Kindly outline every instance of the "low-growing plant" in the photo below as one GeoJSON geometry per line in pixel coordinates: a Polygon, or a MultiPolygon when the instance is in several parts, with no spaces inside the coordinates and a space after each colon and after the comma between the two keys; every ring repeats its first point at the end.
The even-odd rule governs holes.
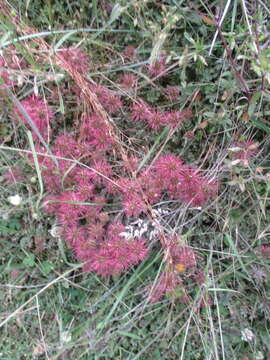
{"type": "MultiPolygon", "coordinates": [[[[267,158],[269,105],[266,37],[259,35],[257,26],[267,29],[264,5],[261,1],[255,10],[244,1],[218,8],[209,3],[180,4],[176,2],[116,1],[71,2],[63,16],[64,2],[46,3],[37,14],[37,3],[11,5],[3,0],[0,4],[2,24],[1,29],[0,86],[3,123],[0,128],[1,147],[4,157],[0,180],[3,191],[1,198],[4,208],[0,224],[1,268],[7,284],[0,284],[11,290],[12,296],[3,296],[6,312],[0,322],[5,338],[3,347],[14,353],[14,343],[6,345],[8,323],[11,319],[25,335],[39,333],[41,339],[35,340],[32,357],[99,359],[115,358],[142,359],[153,349],[153,359],[177,359],[219,358],[244,356],[251,350],[256,360],[267,347],[267,321],[261,320],[269,311],[267,304],[267,280],[269,257],[268,231],[269,163],[267,158]],[[22,309],[34,301],[38,322],[29,324],[33,314],[22,309]],[[14,312],[9,309],[15,300],[19,304],[14,312]],[[255,323],[261,338],[250,329],[255,323]],[[67,21],[71,11],[77,12],[71,22],[67,21]],[[38,32],[45,23],[49,30],[38,32]],[[66,22],[72,30],[61,29],[66,22]],[[254,22],[250,17],[254,10],[254,22]]],[[[24,341],[18,354],[25,352],[27,347],[24,341]]]]}

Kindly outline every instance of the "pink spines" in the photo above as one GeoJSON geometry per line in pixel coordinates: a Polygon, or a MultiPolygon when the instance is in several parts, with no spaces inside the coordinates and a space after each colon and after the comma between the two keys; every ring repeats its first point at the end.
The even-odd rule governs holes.
{"type": "Polygon", "coordinates": [[[60,135],[56,137],[56,138],[53,150],[56,155],[56,152],[59,156],[67,158],[72,158],[78,159],[84,153],[82,147],[78,143],[73,136],[69,135],[60,135]]]}
{"type": "Polygon", "coordinates": [[[109,180],[107,180],[107,178],[109,179],[112,175],[112,171],[111,167],[108,163],[105,158],[103,160],[95,161],[93,162],[92,167],[90,178],[92,182],[96,185],[106,184],[109,180]]]}
{"type": "Polygon", "coordinates": [[[71,191],[65,191],[59,196],[58,200],[61,204],[59,210],[60,215],[64,215],[69,214],[71,218],[72,216],[77,219],[85,214],[87,207],[87,205],[83,205],[83,199],[81,195],[75,192],[71,191]]]}
{"type": "Polygon", "coordinates": [[[114,140],[110,134],[109,130],[106,127],[102,118],[96,115],[91,116],[83,118],[83,123],[80,129],[80,137],[93,148],[96,150],[105,151],[111,147],[114,142],[114,140]]]}
{"type": "Polygon", "coordinates": [[[122,177],[116,182],[118,186],[119,184],[120,190],[123,194],[127,196],[130,194],[132,194],[140,192],[141,186],[140,182],[136,179],[133,179],[122,177]]]}
{"type": "Polygon", "coordinates": [[[128,240],[120,236],[114,236],[116,237],[109,238],[107,244],[111,254],[111,257],[114,261],[114,267],[120,271],[129,269],[131,266],[136,265],[140,261],[144,259],[148,253],[148,251],[145,247],[145,243],[141,240],[137,240],[131,239],[128,240]]]}
{"type": "Polygon", "coordinates": [[[82,50],[78,48],[67,48],[60,51],[59,50],[58,56],[70,65],[72,68],[81,73],[84,73],[89,71],[89,65],[90,59],[83,50],[82,50]]]}
{"type": "Polygon", "coordinates": [[[146,258],[149,253],[149,249],[147,249],[144,241],[139,239],[135,239],[137,240],[125,240],[128,242],[127,249],[128,247],[129,259],[129,266],[135,265],[146,258]]]}
{"type": "Polygon", "coordinates": [[[196,265],[196,255],[192,248],[186,245],[182,245],[179,240],[180,240],[178,236],[176,235],[168,235],[164,240],[163,247],[167,250],[169,255],[168,258],[170,259],[169,263],[175,267],[179,272],[183,272],[187,268],[192,267],[196,265]]]}
{"type": "MultiPolygon", "coordinates": [[[[199,170],[188,166],[184,166],[179,177],[179,185],[177,191],[179,196],[181,200],[192,205],[202,205],[217,194],[218,186],[217,182],[214,179],[210,180],[200,175],[199,170]]],[[[177,194],[173,194],[171,195],[176,196],[177,194]]]]}
{"type": "Polygon", "coordinates": [[[192,267],[196,265],[196,258],[195,253],[190,247],[186,246],[178,246],[175,250],[174,254],[173,255],[173,259],[176,266],[182,265],[184,266],[184,270],[187,268],[192,267]]]}
{"type": "Polygon", "coordinates": [[[155,162],[154,164],[154,168],[159,175],[163,177],[166,177],[166,179],[170,179],[172,177],[179,176],[180,171],[182,171],[183,166],[183,162],[180,158],[173,154],[168,153],[170,154],[163,155],[158,158],[155,162]]]}
{"type": "Polygon", "coordinates": [[[182,282],[181,278],[179,276],[175,271],[171,271],[167,270],[167,271],[162,272],[159,278],[152,288],[148,287],[148,291],[150,290],[149,294],[150,300],[152,303],[160,301],[166,295],[172,298],[176,297],[176,293],[178,288],[181,286],[182,282]]]}
{"type": "Polygon", "coordinates": [[[82,123],[80,127],[80,139],[82,139],[85,141],[90,142],[88,141],[92,138],[92,134],[93,130],[95,131],[103,127],[103,122],[101,117],[97,115],[94,114],[90,116],[82,116],[82,123]]]}
{"type": "Polygon", "coordinates": [[[155,130],[159,130],[163,125],[164,127],[164,113],[160,111],[152,109],[149,109],[148,114],[147,112],[145,120],[147,123],[149,128],[155,130]]]}
{"type": "MultiPolygon", "coordinates": [[[[45,156],[46,155],[48,155],[44,150],[43,148],[37,145],[35,148],[37,153],[38,160],[40,168],[41,168],[42,176],[45,186],[46,189],[49,193],[56,194],[62,191],[62,176],[56,164],[51,157],[45,156]],[[44,155],[40,155],[40,154],[44,154],[44,155]]],[[[32,153],[29,157],[30,162],[34,165],[34,159],[32,153]]]]}
{"type": "Polygon", "coordinates": [[[88,201],[93,205],[91,205],[87,206],[85,211],[84,218],[87,223],[88,224],[92,224],[96,219],[99,215],[100,211],[101,211],[102,207],[98,207],[94,202],[94,200],[93,198],[88,201]]]}
{"type": "Polygon", "coordinates": [[[120,264],[115,262],[115,259],[112,258],[110,250],[107,246],[102,246],[91,254],[90,261],[87,261],[83,268],[84,272],[92,271],[96,272],[98,274],[103,277],[107,277],[111,275],[116,275],[120,273],[123,269],[120,264]]]}
{"type": "Polygon", "coordinates": [[[69,227],[76,227],[80,218],[80,216],[77,211],[76,212],[73,208],[71,212],[62,212],[56,213],[58,222],[62,225],[60,226],[69,227]]]}
{"type": "MultiPolygon", "coordinates": [[[[88,235],[87,233],[86,237],[82,237],[73,245],[73,249],[76,257],[79,261],[92,263],[91,262],[98,250],[96,243],[97,242],[88,235]]],[[[84,269],[83,267],[84,271],[86,271],[85,267],[84,269]]]]}
{"type": "Polygon", "coordinates": [[[83,200],[84,201],[86,201],[92,197],[94,192],[94,185],[85,183],[76,183],[75,187],[75,191],[79,194],[83,200]]]}
{"type": "Polygon", "coordinates": [[[174,298],[180,298],[183,294],[183,289],[181,289],[182,280],[180,274],[184,272],[188,269],[196,267],[196,255],[194,251],[187,245],[182,245],[179,241],[179,237],[175,234],[173,235],[169,235],[164,238],[163,237],[162,246],[166,253],[166,260],[167,266],[166,270],[162,273],[157,282],[151,290],[150,294],[150,301],[155,302],[161,300],[165,295],[174,298]]]}
{"type": "Polygon", "coordinates": [[[138,102],[132,105],[131,110],[131,119],[136,122],[143,122],[147,123],[147,124],[150,129],[157,130],[164,126],[169,126],[173,128],[176,128],[182,125],[183,121],[189,119],[192,115],[191,109],[186,109],[182,111],[175,110],[169,111],[160,111],[157,109],[155,109],[140,99],[138,102]]]}
{"type": "Polygon", "coordinates": [[[105,231],[104,227],[102,223],[98,221],[95,221],[87,227],[89,235],[92,239],[99,240],[101,240],[105,232],[105,231]]]}
{"type": "Polygon", "coordinates": [[[164,75],[167,71],[166,66],[166,59],[161,57],[162,58],[157,59],[153,64],[148,66],[148,75],[151,77],[156,77],[164,75]]]}
{"type": "Polygon", "coordinates": [[[132,266],[143,260],[147,256],[148,252],[143,241],[139,240],[127,240],[122,237],[118,236],[109,237],[108,240],[102,243],[100,247],[91,255],[91,260],[85,265],[84,270],[87,271],[94,271],[103,277],[107,277],[111,275],[117,275],[124,270],[128,270],[132,266]]]}
{"type": "Polygon", "coordinates": [[[134,217],[138,217],[141,213],[143,213],[147,212],[147,205],[140,194],[129,194],[131,195],[125,197],[125,199],[122,203],[126,215],[134,217]]]}
{"type": "Polygon", "coordinates": [[[90,144],[95,148],[98,150],[106,151],[110,149],[114,143],[114,140],[112,136],[104,128],[97,129],[93,129],[92,131],[92,135],[90,139],[90,144]]]}
{"type": "Polygon", "coordinates": [[[113,180],[113,182],[111,181],[107,181],[104,183],[107,195],[108,194],[114,196],[118,196],[121,191],[120,187],[116,185],[118,184],[113,180]]]}
{"type": "Polygon", "coordinates": [[[175,190],[170,192],[172,197],[180,197],[183,202],[189,203],[193,205],[200,205],[203,201],[203,195],[201,191],[201,187],[203,182],[203,178],[199,174],[199,170],[185,165],[184,164],[179,174],[179,181],[175,190]]]}
{"type": "Polygon", "coordinates": [[[144,170],[141,174],[139,178],[140,182],[142,185],[143,192],[147,200],[150,204],[154,204],[160,201],[162,193],[163,185],[163,179],[162,179],[158,176],[157,176],[155,172],[150,170],[150,171],[144,170]]]}
{"type": "Polygon", "coordinates": [[[136,86],[138,79],[134,74],[130,73],[124,73],[122,76],[120,86],[124,89],[130,89],[136,86]]]}
{"type": "Polygon", "coordinates": [[[6,62],[5,63],[5,58],[1,56],[0,57],[0,68],[4,67],[6,62]]]}
{"type": "Polygon", "coordinates": [[[122,204],[125,212],[128,216],[132,216],[136,217],[143,212],[147,212],[147,205],[142,195],[142,186],[139,179],[134,179],[122,178],[117,181],[117,182],[120,187],[122,194],[122,204]]]}
{"type": "MultiPolygon", "coordinates": [[[[79,260],[87,261],[83,269],[85,271],[93,271],[104,277],[107,277],[111,275],[116,275],[120,273],[124,268],[122,264],[119,260],[119,254],[116,250],[117,245],[115,240],[121,240],[118,234],[120,230],[123,230],[122,224],[115,223],[110,225],[108,230],[106,239],[96,248],[90,247],[86,255],[82,254],[80,249],[84,244],[80,245],[79,249],[76,249],[77,256],[80,255],[79,260]]],[[[96,244],[96,239],[91,237],[91,230],[89,233],[90,238],[94,240],[96,244]]]]}
{"type": "Polygon", "coordinates": [[[180,87],[176,85],[177,86],[167,86],[166,90],[165,88],[165,92],[166,96],[171,100],[169,101],[175,101],[178,97],[180,93],[180,87]]]}
{"type": "Polygon", "coordinates": [[[59,193],[63,190],[62,183],[62,176],[60,172],[53,167],[48,167],[50,168],[44,168],[42,171],[42,175],[46,190],[51,193],[59,193]]]}
{"type": "MultiPolygon", "coordinates": [[[[78,216],[84,218],[88,224],[92,224],[97,218],[100,212],[106,204],[106,198],[101,195],[96,195],[94,192],[91,197],[87,199],[87,204],[78,206],[81,208],[81,212],[78,216]]],[[[84,195],[79,193],[79,194],[82,200],[84,195]]]]}
{"type": "Polygon", "coordinates": [[[147,118],[151,117],[153,110],[150,106],[143,101],[141,100],[138,101],[140,102],[132,104],[132,108],[131,119],[136,122],[146,121],[147,119],[147,118]]]}
{"type": "Polygon", "coordinates": [[[71,245],[74,246],[87,237],[86,228],[82,226],[78,226],[76,223],[76,225],[68,226],[64,226],[63,229],[62,234],[61,234],[65,240],[67,242],[71,245]]]}
{"type": "MultiPolygon", "coordinates": [[[[65,186],[72,186],[74,181],[74,175],[76,174],[77,168],[73,167],[71,162],[57,158],[57,163],[54,162],[52,158],[39,156],[41,159],[40,165],[42,169],[42,174],[46,189],[48,191],[52,193],[60,193],[65,186]]],[[[55,157],[60,157],[59,153],[54,153],[55,157]]]]}
{"type": "MultiPolygon", "coordinates": [[[[32,95],[21,101],[21,103],[27,113],[43,137],[48,137],[50,127],[49,125],[50,121],[53,117],[53,112],[47,104],[43,99],[35,95],[32,95]]],[[[15,108],[15,112],[17,113],[20,118],[22,122],[30,126],[27,121],[21,113],[18,108],[15,108]]],[[[36,133],[32,131],[35,139],[38,139],[36,133]]]]}
{"type": "Polygon", "coordinates": [[[192,205],[201,205],[217,194],[218,184],[215,179],[207,179],[201,175],[198,169],[185,165],[181,159],[172,154],[168,154],[159,157],[154,164],[153,167],[158,177],[165,179],[163,189],[168,194],[171,199],[180,199],[183,201],[192,205]]]}
{"type": "Polygon", "coordinates": [[[124,169],[129,172],[136,172],[139,166],[140,161],[137,157],[133,156],[129,157],[128,157],[124,160],[123,165],[124,169]]]}
{"type": "Polygon", "coordinates": [[[48,213],[55,214],[58,210],[60,206],[60,203],[57,201],[59,196],[50,194],[45,197],[43,203],[44,208],[48,213]]]}
{"type": "Polygon", "coordinates": [[[95,208],[97,213],[98,214],[106,204],[106,200],[104,196],[100,195],[95,195],[93,198],[93,203],[95,204],[95,208]]]}
{"type": "Polygon", "coordinates": [[[116,236],[120,236],[118,235],[125,231],[125,227],[122,223],[118,222],[114,222],[109,225],[107,233],[109,239],[116,236]]]}
{"type": "Polygon", "coordinates": [[[182,125],[183,121],[188,119],[192,116],[192,112],[188,109],[187,109],[183,111],[168,111],[163,114],[163,125],[167,125],[173,128],[176,128],[182,125]]]}
{"type": "Polygon", "coordinates": [[[148,125],[149,129],[157,130],[164,126],[169,126],[173,128],[176,128],[182,125],[183,121],[189,118],[192,114],[190,110],[178,111],[164,111],[164,112],[156,110],[148,106],[147,110],[144,115],[144,120],[148,125]]]}
{"type": "Polygon", "coordinates": [[[78,168],[74,177],[76,182],[76,184],[85,185],[89,185],[91,182],[92,171],[90,169],[84,168],[78,168]]]}
{"type": "Polygon", "coordinates": [[[105,110],[112,114],[113,114],[121,109],[122,105],[122,104],[121,100],[119,96],[115,95],[115,93],[107,88],[101,85],[91,85],[91,90],[95,93],[98,98],[99,102],[101,103],[105,110]]]}
{"type": "Polygon", "coordinates": [[[96,130],[102,128],[104,125],[103,119],[98,115],[94,114],[90,115],[92,116],[87,116],[83,117],[83,122],[85,125],[85,132],[84,134],[86,138],[89,138],[93,129],[96,130]],[[88,134],[87,132],[88,130],[88,134]]]}
{"type": "Polygon", "coordinates": [[[108,113],[113,114],[117,113],[123,107],[122,102],[119,96],[115,95],[112,91],[109,91],[107,96],[105,100],[104,98],[104,102],[103,105],[105,109],[108,113]]]}
{"type": "Polygon", "coordinates": [[[125,226],[120,223],[114,223],[109,226],[107,236],[108,242],[108,246],[111,248],[115,258],[122,263],[123,267],[127,269],[131,266],[136,264],[141,261],[147,256],[148,250],[145,246],[145,242],[141,239],[126,239],[120,235],[125,231],[125,226]]]}

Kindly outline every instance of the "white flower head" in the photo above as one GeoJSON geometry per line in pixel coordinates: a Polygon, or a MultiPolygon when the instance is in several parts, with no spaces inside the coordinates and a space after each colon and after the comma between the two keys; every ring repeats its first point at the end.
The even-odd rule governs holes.
{"type": "Polygon", "coordinates": [[[246,328],[241,331],[241,339],[246,342],[250,342],[255,338],[255,334],[248,328],[246,328]]]}
{"type": "Polygon", "coordinates": [[[260,351],[258,351],[255,355],[254,360],[264,360],[264,354],[260,351]]]}
{"type": "Polygon", "coordinates": [[[54,225],[53,225],[51,229],[49,230],[49,234],[50,233],[52,237],[57,238],[59,238],[60,237],[62,228],[60,226],[54,225]]]}
{"type": "Polygon", "coordinates": [[[9,203],[15,206],[19,206],[21,204],[22,200],[22,199],[17,193],[16,195],[8,197],[8,199],[9,203]]]}

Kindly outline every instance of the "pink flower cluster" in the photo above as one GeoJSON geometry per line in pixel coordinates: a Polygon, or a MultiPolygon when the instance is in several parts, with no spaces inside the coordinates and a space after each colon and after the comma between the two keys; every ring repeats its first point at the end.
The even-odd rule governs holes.
{"type": "Polygon", "coordinates": [[[148,255],[148,250],[143,239],[126,239],[121,234],[126,228],[120,223],[112,223],[107,227],[103,219],[102,209],[105,205],[105,198],[94,193],[93,187],[90,186],[89,192],[92,192],[92,196],[88,205],[83,205],[83,198],[80,193],[66,191],[62,194],[53,197],[47,198],[47,211],[56,214],[62,229],[62,236],[73,251],[78,260],[84,262],[83,271],[94,271],[98,274],[104,277],[112,275],[117,275],[121,272],[128,269],[144,259],[148,255]],[[81,224],[82,219],[85,224],[81,224]]]}
{"type": "Polygon", "coordinates": [[[109,90],[107,87],[100,85],[90,85],[90,90],[91,88],[92,92],[96,94],[99,100],[99,101],[107,112],[111,114],[114,114],[122,108],[122,103],[120,97],[116,95],[113,91],[109,90]]]}
{"type": "MultiPolygon", "coordinates": [[[[121,204],[126,215],[136,218],[143,213],[147,213],[149,204],[155,204],[168,194],[170,198],[183,200],[193,204],[202,204],[215,194],[217,187],[200,175],[197,170],[193,172],[177,157],[171,154],[162,156],[155,162],[151,168],[143,171],[134,179],[121,177],[117,179],[117,175],[101,153],[95,158],[93,149],[100,149],[100,145],[89,142],[88,151],[85,143],[78,143],[69,135],[62,135],[57,138],[53,149],[54,153],[62,157],[70,157],[74,154],[79,157],[84,154],[88,160],[89,169],[76,166],[71,167],[69,161],[58,159],[57,168],[51,157],[40,157],[40,164],[42,168],[42,175],[47,189],[50,193],[46,200],[46,210],[55,214],[63,230],[61,235],[73,250],[76,257],[81,261],[85,262],[84,270],[92,270],[103,276],[117,274],[142,260],[148,253],[144,239],[126,239],[120,235],[126,230],[123,225],[116,223],[108,224],[111,220],[106,214],[106,208],[111,199],[121,204]],[[191,173],[194,178],[190,181],[191,173]],[[107,179],[113,180],[113,184],[107,179]]],[[[173,265],[179,264],[185,268],[194,266],[196,262],[194,253],[190,248],[173,244],[168,242],[166,246],[170,249],[170,255],[173,265]]]]}
{"type": "Polygon", "coordinates": [[[84,117],[83,122],[80,128],[80,138],[84,140],[88,145],[93,147],[96,150],[100,151],[104,151],[109,150],[114,143],[114,140],[109,131],[110,130],[104,127],[104,123],[101,117],[97,115],[91,115],[93,116],[84,117]]]}
{"type": "Polygon", "coordinates": [[[166,63],[166,58],[162,57],[154,61],[154,63],[150,65],[148,65],[148,73],[150,77],[158,77],[163,75],[167,72],[166,63]]]}
{"type": "MultiPolygon", "coordinates": [[[[125,228],[121,223],[116,222],[108,210],[112,205],[123,211],[126,216],[136,218],[147,213],[150,207],[165,198],[180,200],[193,205],[202,205],[217,193],[217,182],[204,177],[198,169],[185,164],[180,158],[172,154],[162,155],[150,166],[146,166],[135,176],[140,160],[134,156],[117,162],[117,166],[112,167],[109,161],[111,152],[115,145],[115,139],[99,114],[81,116],[81,123],[75,135],[58,135],[51,146],[53,157],[37,144],[36,149],[44,183],[49,194],[44,205],[47,211],[55,215],[62,230],[61,235],[75,255],[77,259],[84,262],[84,271],[94,271],[102,276],[116,275],[136,264],[147,256],[148,250],[145,238],[124,238],[125,228]],[[85,167],[78,164],[78,160],[85,164],[85,167]]],[[[132,117],[134,121],[144,121],[153,129],[158,129],[162,126],[168,125],[175,128],[192,115],[190,110],[178,111],[158,111],[141,101],[133,107],[132,117]]],[[[166,281],[161,279],[160,288],[171,288],[180,282],[173,277],[182,269],[194,266],[196,262],[195,255],[189,247],[168,244],[172,264],[175,268],[166,281]]],[[[23,106],[42,135],[48,135],[49,123],[53,116],[52,111],[44,100],[33,95],[22,101],[23,106]]],[[[118,111],[122,105],[120,98],[104,86],[98,85],[89,85],[105,109],[110,113],[118,111]]],[[[25,121],[19,113],[20,118],[25,121]]]]}
{"type": "Polygon", "coordinates": [[[134,87],[137,83],[138,79],[136,76],[131,73],[124,73],[122,76],[121,82],[120,86],[125,89],[129,89],[134,87]]]}
{"type": "Polygon", "coordinates": [[[170,270],[162,272],[159,278],[156,283],[151,286],[152,287],[148,286],[146,290],[148,291],[150,300],[153,303],[160,301],[164,296],[167,296],[173,298],[177,297],[177,290],[181,291],[182,286],[182,279],[176,271],[168,271],[170,270]]]}
{"type": "Polygon", "coordinates": [[[82,50],[78,48],[65,48],[67,49],[63,49],[58,53],[61,54],[57,56],[59,56],[67,62],[77,71],[81,73],[84,73],[89,71],[89,67],[90,59],[83,50],[82,50]]]}
{"type": "Polygon", "coordinates": [[[175,235],[171,235],[163,238],[162,245],[164,249],[165,254],[165,258],[167,266],[160,276],[157,282],[152,285],[153,286],[147,288],[151,302],[156,302],[161,300],[164,296],[168,296],[172,298],[177,298],[181,301],[184,295],[183,292],[182,278],[180,275],[190,268],[194,268],[196,265],[196,255],[194,251],[189,246],[185,245],[181,245],[177,236],[175,235]]]}
{"type": "MultiPolygon", "coordinates": [[[[76,257],[81,261],[85,262],[84,270],[92,270],[103,276],[117,274],[142,260],[148,253],[144,239],[126,239],[119,235],[125,231],[124,226],[120,224],[106,225],[111,220],[105,216],[107,203],[112,197],[121,203],[126,215],[137,218],[141,213],[146,213],[149,204],[154,204],[167,194],[172,198],[179,199],[196,204],[206,202],[218,189],[194,170],[192,186],[189,181],[190,169],[179,158],[172,154],[162,156],[155,162],[151,168],[143,171],[134,179],[121,177],[117,181],[115,173],[104,157],[104,148],[91,142],[91,137],[87,138],[88,148],[85,142],[78,143],[71,135],[62,135],[57,137],[53,149],[55,156],[80,158],[84,154],[88,159],[88,163],[91,168],[71,167],[69,161],[58,159],[57,168],[51,158],[39,156],[39,161],[42,168],[42,175],[47,189],[52,194],[47,197],[46,209],[57,216],[58,221],[63,229],[62,236],[73,250],[76,257]],[[100,152],[95,159],[95,149],[103,150],[103,158],[100,152]],[[114,183],[109,182],[107,178],[114,179],[114,183]],[[64,190],[69,187],[73,190],[64,190]]],[[[173,241],[166,243],[174,266],[179,264],[185,268],[194,266],[196,262],[194,253],[190,248],[176,245],[173,241]]],[[[137,159],[132,158],[130,163],[136,165],[137,159]]]]}
{"type": "Polygon", "coordinates": [[[156,176],[163,180],[162,191],[166,191],[168,195],[171,199],[180,199],[185,202],[194,205],[202,205],[217,194],[218,184],[215,179],[209,179],[203,176],[197,168],[184,164],[181,159],[173,154],[168,154],[159,157],[153,165],[153,171],[155,172],[156,176]]]}
{"type": "MultiPolygon", "coordinates": [[[[31,95],[25,99],[21,101],[21,103],[30,118],[36,126],[41,135],[46,139],[48,137],[50,128],[50,122],[53,117],[53,112],[44,99],[35,95],[31,95]]],[[[18,108],[15,108],[15,111],[19,117],[21,121],[27,125],[32,131],[33,136],[37,140],[38,138],[36,134],[32,129],[30,125],[18,108]]]]}
{"type": "Polygon", "coordinates": [[[171,101],[175,101],[178,97],[180,94],[180,87],[178,86],[168,86],[165,90],[166,97],[167,96],[170,100],[171,101]]]}
{"type": "Polygon", "coordinates": [[[152,107],[141,100],[140,100],[132,106],[132,110],[131,117],[135,122],[145,122],[150,128],[154,130],[158,130],[164,126],[169,126],[173,128],[176,128],[182,125],[183,121],[188,120],[192,115],[191,109],[187,109],[183,111],[174,110],[170,111],[160,111],[152,107]]]}

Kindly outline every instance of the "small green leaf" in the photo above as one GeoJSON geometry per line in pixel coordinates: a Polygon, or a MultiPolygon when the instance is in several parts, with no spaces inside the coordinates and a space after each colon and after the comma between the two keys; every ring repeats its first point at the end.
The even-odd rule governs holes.
{"type": "Polygon", "coordinates": [[[28,267],[33,267],[35,264],[35,255],[31,253],[30,253],[24,258],[23,263],[24,265],[28,267]]]}
{"type": "Polygon", "coordinates": [[[136,340],[142,340],[142,338],[137,335],[131,333],[126,331],[120,330],[118,331],[117,332],[117,333],[123,336],[129,337],[136,340]]]}
{"type": "Polygon", "coordinates": [[[54,266],[52,262],[48,261],[45,261],[41,263],[41,271],[46,275],[48,275],[54,268],[54,266]]]}
{"type": "Polygon", "coordinates": [[[252,119],[251,121],[254,126],[260,129],[265,131],[266,133],[270,134],[270,127],[266,125],[266,124],[259,120],[252,119]]]}
{"type": "Polygon", "coordinates": [[[119,18],[119,17],[122,13],[127,7],[126,6],[124,7],[122,6],[118,3],[116,3],[113,8],[111,12],[109,23],[110,24],[114,22],[115,20],[119,18]]]}

